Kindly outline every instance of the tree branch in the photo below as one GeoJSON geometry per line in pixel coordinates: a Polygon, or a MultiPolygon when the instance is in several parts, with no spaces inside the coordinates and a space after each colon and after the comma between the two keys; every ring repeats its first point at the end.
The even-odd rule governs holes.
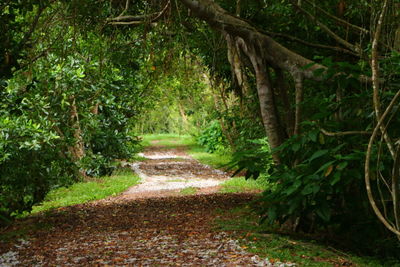
{"type": "Polygon", "coordinates": [[[320,130],[324,135],[329,136],[335,137],[336,136],[354,135],[371,135],[372,133],[373,132],[363,131],[353,131],[335,132],[331,132],[326,130],[322,128],[320,128],[320,130]]]}
{"type": "Polygon", "coordinates": [[[331,14],[318,6],[313,4],[310,0],[306,0],[304,1],[311,5],[319,11],[326,15],[330,18],[340,23],[341,24],[348,26],[354,30],[358,32],[361,32],[367,34],[370,32],[366,29],[350,23],[342,19],[331,14]]]}
{"type": "Polygon", "coordinates": [[[310,13],[297,4],[294,0],[291,0],[291,3],[300,11],[304,14],[330,36],[339,43],[343,45],[345,47],[359,54],[362,52],[360,47],[352,44],[347,41],[343,39],[332,31],[330,28],[321,22],[314,16],[310,13]]]}
{"type": "Polygon", "coordinates": [[[163,9],[159,12],[151,13],[153,14],[142,15],[130,16],[132,15],[125,16],[121,16],[124,12],[119,16],[118,17],[112,18],[107,19],[108,24],[117,25],[138,25],[146,23],[151,23],[156,21],[160,19],[163,14],[165,13],[168,8],[170,4],[170,0],[169,0],[163,9]]]}
{"type": "Polygon", "coordinates": [[[270,32],[268,31],[263,31],[266,33],[274,37],[281,37],[287,39],[291,41],[297,42],[303,44],[307,46],[324,49],[333,50],[342,53],[344,53],[359,57],[359,54],[347,49],[339,47],[324,45],[313,43],[308,42],[293,36],[281,33],[270,32]]]}
{"type": "MultiPolygon", "coordinates": [[[[378,48],[380,36],[382,30],[383,22],[386,12],[388,4],[388,0],[385,0],[382,9],[381,13],[378,20],[375,32],[373,38],[371,56],[372,83],[373,91],[373,103],[377,120],[379,121],[381,116],[380,109],[380,99],[379,95],[380,85],[379,68],[379,64],[378,59],[379,55],[378,48]]],[[[384,138],[389,150],[393,158],[395,153],[392,142],[386,131],[382,125],[381,132],[384,138]]]]}
{"type": "Polygon", "coordinates": [[[39,21],[41,15],[46,8],[48,6],[42,7],[44,6],[39,6],[37,13],[35,16],[33,21],[30,26],[29,30],[25,33],[23,38],[20,43],[20,46],[21,48],[24,47],[31,37],[39,21]]]}

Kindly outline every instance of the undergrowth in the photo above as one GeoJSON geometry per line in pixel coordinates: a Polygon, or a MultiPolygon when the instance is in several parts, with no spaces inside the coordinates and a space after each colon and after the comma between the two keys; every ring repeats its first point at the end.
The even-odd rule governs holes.
{"type": "Polygon", "coordinates": [[[240,241],[240,247],[263,258],[268,258],[270,262],[291,262],[296,263],[296,266],[324,267],[339,266],[359,266],[368,267],[391,266],[400,266],[393,262],[381,262],[377,259],[368,257],[352,255],[352,254],[333,247],[329,244],[317,241],[317,237],[314,238],[309,236],[291,235],[279,232],[279,230],[270,226],[263,224],[259,225],[259,217],[249,206],[237,208],[229,211],[220,211],[220,216],[215,225],[218,230],[220,230],[232,232],[236,239],[240,241]]]}
{"type": "Polygon", "coordinates": [[[50,210],[55,208],[78,204],[100,199],[116,195],[139,182],[139,177],[133,173],[131,169],[121,169],[116,171],[113,175],[92,180],[93,181],[76,183],[69,187],[63,187],[50,191],[42,203],[33,207],[32,213],[36,213],[50,210]]]}

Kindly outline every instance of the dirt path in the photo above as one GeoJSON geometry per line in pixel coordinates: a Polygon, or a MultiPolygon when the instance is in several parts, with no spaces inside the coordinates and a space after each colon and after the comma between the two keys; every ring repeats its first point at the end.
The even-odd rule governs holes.
{"type": "Polygon", "coordinates": [[[200,164],[189,157],[181,150],[164,150],[160,148],[151,148],[144,153],[145,156],[154,158],[138,165],[131,165],[139,172],[143,179],[143,183],[130,189],[120,196],[59,209],[47,215],[40,214],[18,222],[15,228],[31,227],[35,225],[40,227],[29,232],[29,238],[22,239],[11,244],[0,242],[0,266],[272,266],[266,261],[243,250],[229,232],[216,231],[213,225],[218,216],[218,210],[227,210],[246,203],[255,197],[251,194],[215,194],[217,182],[227,179],[226,175],[200,164]],[[179,190],[188,186],[197,186],[203,188],[197,195],[185,196],[179,195],[179,190]]]}
{"type": "Polygon", "coordinates": [[[133,163],[126,163],[125,165],[130,167],[140,176],[141,180],[140,184],[131,188],[125,192],[120,197],[127,199],[131,199],[155,197],[161,197],[179,195],[181,190],[187,188],[195,188],[198,194],[207,194],[217,192],[221,183],[230,178],[227,174],[203,164],[192,158],[184,151],[184,147],[173,148],[169,148],[161,146],[153,146],[147,148],[140,156],[146,158],[146,161],[133,163]]]}

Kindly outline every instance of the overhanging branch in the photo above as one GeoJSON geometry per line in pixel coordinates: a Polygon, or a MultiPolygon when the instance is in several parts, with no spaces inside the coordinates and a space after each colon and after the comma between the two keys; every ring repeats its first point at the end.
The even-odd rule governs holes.
{"type": "Polygon", "coordinates": [[[351,43],[345,40],[336,34],[327,26],[321,22],[314,16],[310,13],[304,9],[293,0],[291,0],[291,3],[300,11],[316,24],[324,31],[335,40],[342,45],[348,49],[349,49],[356,53],[361,54],[361,49],[359,46],[351,44],[351,43]]]}
{"type": "Polygon", "coordinates": [[[134,15],[128,15],[124,16],[122,15],[126,12],[122,12],[120,16],[113,18],[111,18],[107,19],[107,23],[113,25],[138,25],[146,23],[150,23],[155,22],[161,18],[167,10],[170,4],[170,0],[169,0],[162,10],[158,12],[153,13],[149,14],[139,15],[132,16],[134,15]]]}

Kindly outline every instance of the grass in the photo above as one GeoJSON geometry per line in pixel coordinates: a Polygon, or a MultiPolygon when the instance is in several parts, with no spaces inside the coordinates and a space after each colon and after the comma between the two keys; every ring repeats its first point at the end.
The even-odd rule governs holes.
{"type": "Polygon", "coordinates": [[[230,153],[208,153],[204,148],[200,146],[195,143],[195,144],[189,147],[187,153],[195,159],[202,163],[210,166],[214,168],[220,168],[226,166],[232,159],[232,157],[230,153]]]}
{"type": "Polygon", "coordinates": [[[250,252],[258,255],[262,258],[267,258],[273,262],[281,261],[282,262],[293,262],[297,264],[296,266],[325,267],[332,266],[359,266],[368,267],[391,266],[393,265],[383,265],[376,259],[365,257],[359,257],[336,249],[326,244],[321,244],[314,240],[308,240],[281,234],[270,226],[258,224],[259,217],[248,206],[239,208],[229,211],[220,211],[222,217],[216,223],[217,230],[233,231],[240,243],[241,247],[250,252]]]}
{"type": "Polygon", "coordinates": [[[260,181],[251,179],[246,180],[244,177],[234,177],[230,179],[221,184],[222,188],[220,190],[221,193],[228,193],[251,192],[259,192],[265,189],[265,187],[260,181]]]}
{"type": "Polygon", "coordinates": [[[197,194],[195,193],[199,190],[196,188],[192,187],[188,187],[186,188],[182,188],[184,189],[180,190],[180,194],[183,195],[190,195],[197,194]]]}
{"type": "Polygon", "coordinates": [[[42,203],[33,207],[32,213],[36,213],[46,211],[57,208],[72,205],[83,203],[104,198],[110,196],[114,196],[124,191],[131,186],[136,185],[139,181],[139,177],[130,170],[126,169],[118,172],[112,176],[99,178],[94,181],[76,183],[67,188],[65,187],[60,188],[50,191],[42,203]]]}
{"type": "Polygon", "coordinates": [[[169,147],[188,146],[195,144],[195,142],[192,136],[188,135],[166,134],[147,134],[142,136],[142,145],[145,146],[151,146],[153,141],[156,141],[156,145],[169,147]]]}

